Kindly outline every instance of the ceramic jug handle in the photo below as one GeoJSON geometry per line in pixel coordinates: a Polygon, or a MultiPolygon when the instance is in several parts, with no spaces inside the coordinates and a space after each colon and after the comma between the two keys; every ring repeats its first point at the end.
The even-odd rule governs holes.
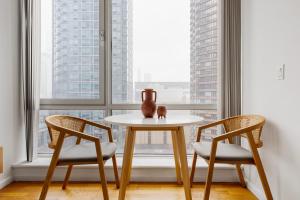
{"type": "Polygon", "coordinates": [[[155,91],[153,91],[154,95],[155,93],[154,102],[156,102],[157,96],[157,92],[155,91]]]}
{"type": "Polygon", "coordinates": [[[142,101],[143,103],[144,99],[144,95],[145,91],[142,91],[141,95],[142,101]]]}

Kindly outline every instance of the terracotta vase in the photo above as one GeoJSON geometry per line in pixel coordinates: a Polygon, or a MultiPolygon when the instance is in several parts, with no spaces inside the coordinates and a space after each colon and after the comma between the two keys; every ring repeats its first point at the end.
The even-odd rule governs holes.
{"type": "Polygon", "coordinates": [[[145,118],[153,118],[154,115],[156,110],[156,102],[157,92],[152,89],[143,89],[145,90],[141,92],[142,101],[141,110],[145,118]],[[154,93],[154,97],[153,99],[153,95],[154,93]]]}

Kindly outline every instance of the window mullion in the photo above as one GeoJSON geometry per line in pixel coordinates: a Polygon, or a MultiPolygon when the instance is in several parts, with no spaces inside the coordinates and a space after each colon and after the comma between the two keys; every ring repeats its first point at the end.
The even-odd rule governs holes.
{"type": "Polygon", "coordinates": [[[105,105],[107,106],[106,113],[107,115],[111,115],[112,113],[110,106],[112,102],[111,95],[112,91],[111,90],[111,82],[112,78],[111,63],[112,57],[111,59],[112,52],[111,43],[112,45],[111,34],[111,1],[105,0],[104,1],[104,11],[105,15],[104,16],[105,34],[105,39],[106,37],[105,44],[105,105]]]}

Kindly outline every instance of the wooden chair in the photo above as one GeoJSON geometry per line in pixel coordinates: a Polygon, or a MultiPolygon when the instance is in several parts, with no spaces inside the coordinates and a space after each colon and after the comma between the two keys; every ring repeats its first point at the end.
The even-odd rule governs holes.
{"type": "Polygon", "coordinates": [[[66,175],[63,184],[62,189],[66,188],[73,166],[73,165],[90,164],[98,164],[103,194],[105,200],[109,199],[106,179],[104,171],[104,162],[112,157],[115,179],[117,188],[119,188],[119,180],[116,159],[115,155],[116,145],[113,141],[111,128],[106,126],[83,119],[69,116],[57,115],[46,117],[46,123],[49,131],[51,142],[49,143],[49,147],[54,149],[54,151],[41,194],[39,199],[44,200],[46,197],[49,185],[56,166],[67,165],[68,167],[66,175]],[[87,125],[93,126],[107,131],[109,142],[101,143],[99,138],[83,133],[86,124],[87,125]],[[76,144],[63,148],[64,139],[71,136],[77,137],[76,144]],[[80,143],[81,139],[89,141],[89,143],[80,143]]]}
{"type": "Polygon", "coordinates": [[[212,181],[214,164],[217,163],[235,164],[241,185],[246,188],[246,186],[241,168],[241,164],[251,164],[256,165],[257,170],[262,183],[265,194],[268,200],[272,200],[273,199],[265,173],[263,167],[257,148],[262,147],[261,134],[265,121],[264,117],[257,115],[246,115],[242,116],[237,116],[215,122],[199,127],[196,142],[193,146],[195,151],[193,158],[190,180],[191,186],[192,186],[195,171],[197,156],[198,155],[206,160],[209,164],[203,200],[208,200],[212,181]],[[202,130],[213,127],[219,125],[223,125],[225,133],[221,135],[214,137],[211,142],[200,142],[202,130]],[[247,138],[251,151],[249,151],[236,144],[233,144],[233,137],[240,136],[247,138]],[[217,143],[224,140],[228,140],[229,143],[217,143]]]}

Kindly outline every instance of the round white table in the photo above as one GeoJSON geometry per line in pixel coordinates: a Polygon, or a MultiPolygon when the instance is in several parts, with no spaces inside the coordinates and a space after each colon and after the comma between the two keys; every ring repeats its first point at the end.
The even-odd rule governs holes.
{"type": "Polygon", "coordinates": [[[157,117],[151,118],[145,118],[140,114],[125,114],[121,115],[116,115],[107,117],[103,120],[107,123],[114,125],[125,126],[127,130],[126,133],[126,137],[124,149],[123,161],[121,179],[120,189],[119,194],[119,200],[125,200],[126,187],[128,184],[130,179],[132,164],[132,160],[136,133],[139,131],[171,131],[175,163],[176,169],[177,183],[179,184],[183,183],[185,192],[186,200],[192,200],[190,185],[188,169],[186,150],[186,146],[183,127],[190,125],[196,125],[202,122],[203,118],[198,116],[190,115],[173,115],[169,114],[166,119],[158,119],[157,117]]]}

